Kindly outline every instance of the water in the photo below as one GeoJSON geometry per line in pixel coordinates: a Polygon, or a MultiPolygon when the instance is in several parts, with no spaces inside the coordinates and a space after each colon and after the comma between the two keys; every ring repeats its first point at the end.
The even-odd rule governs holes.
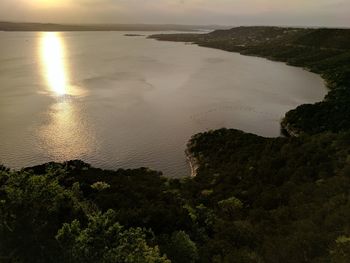
{"type": "Polygon", "coordinates": [[[162,42],[141,37],[126,37],[124,32],[15,33],[0,32],[0,163],[12,168],[19,168],[54,161],[81,159],[95,166],[108,169],[146,167],[162,171],[167,176],[187,176],[189,171],[184,152],[188,141],[193,134],[222,127],[235,128],[269,137],[280,135],[280,121],[286,112],[301,104],[321,101],[327,91],[322,79],[316,75],[297,68],[259,58],[243,56],[237,54],[180,43],[162,42]]]}

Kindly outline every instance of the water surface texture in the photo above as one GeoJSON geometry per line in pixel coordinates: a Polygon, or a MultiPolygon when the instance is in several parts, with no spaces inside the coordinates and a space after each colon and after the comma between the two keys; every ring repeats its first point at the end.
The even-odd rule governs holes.
{"type": "Polygon", "coordinates": [[[95,166],[108,169],[146,167],[162,171],[168,176],[187,176],[189,171],[184,152],[188,141],[193,134],[223,127],[234,128],[270,137],[280,135],[280,121],[286,112],[301,104],[321,101],[326,92],[323,81],[319,76],[297,68],[259,58],[243,56],[237,54],[180,43],[162,42],[141,37],[126,37],[124,32],[15,33],[0,32],[0,163],[12,168],[19,168],[54,161],[81,159],[95,166]]]}

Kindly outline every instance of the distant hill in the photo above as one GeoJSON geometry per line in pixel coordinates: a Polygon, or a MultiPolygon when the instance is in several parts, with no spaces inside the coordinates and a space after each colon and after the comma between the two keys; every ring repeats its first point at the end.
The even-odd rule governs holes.
{"type": "Polygon", "coordinates": [[[76,24],[64,24],[42,23],[29,23],[7,22],[0,22],[0,31],[188,31],[211,30],[225,28],[225,26],[208,25],[204,26],[192,25],[187,25],[165,24],[163,25],[159,24],[89,24],[80,25],[76,24]]]}
{"type": "Polygon", "coordinates": [[[151,37],[161,40],[193,42],[205,46],[210,46],[231,51],[242,51],[242,47],[253,47],[270,45],[279,46],[283,45],[292,46],[306,46],[320,48],[350,49],[350,29],[310,28],[273,27],[255,26],[257,27],[239,27],[228,29],[216,30],[207,34],[177,34],[155,35],[151,37]]]}

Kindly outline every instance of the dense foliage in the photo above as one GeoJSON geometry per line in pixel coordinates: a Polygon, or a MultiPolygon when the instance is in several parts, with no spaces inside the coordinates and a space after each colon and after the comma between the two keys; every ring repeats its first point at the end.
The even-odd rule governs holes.
{"type": "MultiPolygon", "coordinates": [[[[239,261],[224,252],[221,258],[228,258],[226,262],[332,262],[349,262],[349,241],[344,237],[349,237],[350,209],[349,191],[350,183],[350,133],[335,134],[327,133],[318,135],[288,138],[268,139],[234,130],[223,129],[194,136],[189,146],[192,153],[201,163],[197,178],[192,181],[191,195],[195,195],[197,201],[214,210],[221,228],[215,229],[223,232],[214,233],[213,239],[209,244],[221,244],[220,248],[229,251],[241,246],[258,255],[260,259],[239,261]],[[339,239],[343,240],[341,252],[334,248],[339,247],[339,239]],[[337,257],[343,257],[344,261],[333,260],[337,257]],[[235,229],[237,222],[242,229],[235,229]],[[227,244],[221,247],[223,241],[227,244]]],[[[215,248],[210,255],[214,254],[215,248]]]]}
{"type": "Polygon", "coordinates": [[[157,36],[161,39],[195,41],[203,45],[271,57],[301,66],[305,66],[324,75],[331,90],[324,101],[313,105],[303,105],[287,114],[284,125],[291,135],[296,134],[300,136],[265,138],[235,130],[223,129],[194,135],[189,143],[187,152],[198,167],[196,177],[172,179],[162,177],[161,173],[144,168],[112,171],[94,168],[81,161],[71,161],[64,163],[50,163],[17,171],[0,166],[0,262],[108,262],[241,263],[261,262],[276,263],[297,263],[301,262],[328,263],[350,262],[350,176],[349,75],[347,46],[349,39],[347,30],[327,30],[272,28],[239,28],[226,31],[216,31],[208,35],[183,35],[157,36]]]}
{"type": "MultiPolygon", "coordinates": [[[[151,187],[158,188],[164,180],[160,178],[158,173],[144,170],[109,172],[91,168],[85,163],[78,161],[73,161],[62,164],[52,163],[17,172],[2,168],[0,172],[0,262],[143,262],[169,262],[165,256],[161,256],[158,248],[154,243],[154,234],[148,229],[136,227],[122,227],[118,222],[123,221],[123,216],[112,210],[104,211],[97,206],[99,198],[105,198],[109,201],[129,205],[126,199],[115,199],[115,194],[108,195],[109,184],[99,180],[98,174],[103,174],[110,183],[115,177],[122,180],[116,180],[114,186],[129,190],[128,185],[130,181],[137,186],[159,194],[159,190],[151,187]],[[78,181],[79,175],[86,176],[87,180],[78,181]],[[96,183],[90,185],[90,179],[96,183]],[[143,182],[147,183],[143,187],[143,182]]],[[[139,197],[147,199],[147,190],[141,192],[139,197]]],[[[125,209],[121,212],[128,213],[130,217],[138,217],[125,209]]],[[[132,189],[131,193],[137,193],[137,187],[132,189]]],[[[143,209],[149,208],[145,204],[143,209]]],[[[138,225],[131,223],[128,225],[138,225]]],[[[114,208],[118,208],[117,204],[114,208]]]]}
{"type": "Polygon", "coordinates": [[[0,241],[1,259],[6,262],[170,262],[259,262],[348,262],[350,246],[350,133],[325,133],[317,135],[286,138],[268,139],[234,130],[223,129],[194,136],[189,144],[189,151],[200,163],[197,178],[165,179],[158,173],[145,169],[109,171],[93,168],[81,161],[73,161],[62,164],[52,163],[16,172],[2,168],[0,179],[0,241]]]}

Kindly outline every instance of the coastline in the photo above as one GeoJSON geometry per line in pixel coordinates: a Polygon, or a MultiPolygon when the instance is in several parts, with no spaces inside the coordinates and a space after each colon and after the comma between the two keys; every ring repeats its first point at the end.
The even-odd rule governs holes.
{"type": "Polygon", "coordinates": [[[186,155],[186,158],[190,166],[191,172],[191,173],[190,177],[192,178],[196,177],[198,173],[198,169],[200,168],[199,160],[195,157],[194,157],[192,153],[188,152],[190,151],[188,150],[185,151],[186,155]]]}
{"type": "Polygon", "coordinates": [[[303,65],[292,63],[282,58],[278,58],[271,55],[264,55],[254,52],[243,50],[241,45],[236,45],[234,49],[223,48],[213,45],[209,45],[201,39],[192,39],[193,35],[198,36],[198,34],[166,34],[152,35],[148,36],[148,38],[153,39],[157,41],[180,42],[187,44],[196,45],[200,47],[216,49],[221,50],[227,52],[239,54],[243,56],[248,56],[266,59],[274,62],[283,63],[286,65],[302,69],[320,76],[324,83],[326,89],[326,93],[323,99],[317,102],[301,104],[296,108],[286,112],[280,123],[281,131],[281,135],[289,137],[298,137],[306,132],[303,130],[294,128],[293,126],[286,117],[288,112],[297,110],[299,106],[310,104],[310,105],[314,105],[318,103],[322,103],[326,101],[326,97],[338,87],[331,86],[329,77],[325,76],[325,72],[321,70],[317,70],[313,69],[308,65],[303,65]]]}
{"type": "Polygon", "coordinates": [[[283,119],[281,123],[280,122],[281,128],[281,130],[282,134],[287,136],[288,137],[299,137],[302,133],[302,131],[299,131],[291,127],[291,125],[283,119]]]}

